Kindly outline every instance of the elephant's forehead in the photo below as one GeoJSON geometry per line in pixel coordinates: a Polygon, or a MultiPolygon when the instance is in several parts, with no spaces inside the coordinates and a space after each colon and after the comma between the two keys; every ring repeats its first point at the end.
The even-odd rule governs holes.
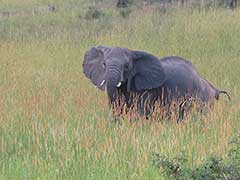
{"type": "Polygon", "coordinates": [[[112,58],[110,57],[115,58],[122,58],[126,56],[125,53],[125,51],[121,48],[111,48],[111,49],[106,55],[106,57],[112,58]]]}

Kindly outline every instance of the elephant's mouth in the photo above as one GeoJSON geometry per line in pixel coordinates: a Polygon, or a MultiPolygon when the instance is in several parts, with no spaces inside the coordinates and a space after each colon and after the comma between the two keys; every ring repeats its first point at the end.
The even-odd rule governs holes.
{"type": "MultiPolygon", "coordinates": [[[[106,82],[105,78],[100,84],[100,87],[104,86],[106,82]]],[[[116,86],[119,87],[123,84],[122,83],[121,81],[119,82],[118,83],[116,86]]]]}

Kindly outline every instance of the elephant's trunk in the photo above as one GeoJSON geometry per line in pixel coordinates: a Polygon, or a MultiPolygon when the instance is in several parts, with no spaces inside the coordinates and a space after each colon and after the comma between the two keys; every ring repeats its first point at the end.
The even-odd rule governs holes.
{"type": "Polygon", "coordinates": [[[113,104],[116,100],[118,95],[118,93],[117,93],[120,80],[120,71],[119,71],[116,69],[109,69],[106,74],[107,91],[107,92],[109,99],[110,104],[113,105],[113,104]]]}

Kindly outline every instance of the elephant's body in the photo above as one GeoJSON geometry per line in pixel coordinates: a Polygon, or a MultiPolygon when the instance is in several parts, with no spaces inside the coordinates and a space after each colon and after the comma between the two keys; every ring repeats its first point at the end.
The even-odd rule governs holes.
{"type": "Polygon", "coordinates": [[[172,57],[165,57],[161,59],[160,60],[167,76],[168,77],[164,83],[163,86],[165,89],[171,92],[171,97],[177,99],[181,97],[186,97],[184,98],[193,97],[199,99],[205,102],[214,101],[215,97],[218,92],[216,88],[209,83],[198,74],[196,70],[193,66],[191,62],[183,59],[184,58],[174,56],[172,57]]]}
{"type": "Polygon", "coordinates": [[[141,51],[132,51],[124,48],[114,47],[113,48],[101,46],[90,48],[85,55],[83,66],[85,75],[100,89],[107,89],[110,106],[114,108],[118,107],[118,105],[125,105],[130,109],[135,106],[142,116],[150,114],[155,107],[155,105],[168,106],[174,101],[179,101],[181,103],[190,99],[196,99],[206,103],[212,103],[214,100],[219,98],[219,94],[223,93],[227,94],[229,99],[231,99],[227,92],[217,89],[209,82],[200,76],[190,61],[188,61],[180,57],[172,56],[161,58],[160,60],[151,54],[141,51]]]}
{"type": "Polygon", "coordinates": [[[135,105],[134,100],[137,105],[138,109],[141,114],[147,115],[151,112],[155,105],[157,100],[158,101],[157,105],[165,106],[170,104],[171,102],[176,101],[182,102],[187,100],[191,98],[197,99],[207,103],[212,103],[216,98],[220,90],[217,89],[207,81],[199,76],[197,72],[193,66],[191,62],[187,61],[180,57],[175,56],[163,57],[165,58],[160,59],[161,64],[167,77],[162,85],[156,88],[148,90],[144,90],[138,91],[136,89],[130,92],[127,91],[127,81],[122,86],[118,88],[118,92],[117,96],[119,97],[120,104],[124,101],[129,109],[130,108],[135,105]],[[144,106],[148,103],[148,107],[144,106]]]}

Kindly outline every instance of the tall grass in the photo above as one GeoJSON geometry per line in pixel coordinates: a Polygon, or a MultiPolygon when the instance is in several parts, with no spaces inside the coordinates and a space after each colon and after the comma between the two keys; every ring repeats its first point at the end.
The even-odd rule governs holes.
{"type": "Polygon", "coordinates": [[[157,9],[145,8],[137,10],[131,13],[129,18],[125,19],[118,17],[116,10],[107,10],[108,15],[97,20],[87,21],[79,15],[85,11],[78,6],[67,11],[69,6],[65,3],[59,3],[57,12],[40,15],[18,16],[0,20],[0,167],[0,179],[163,179],[158,169],[151,165],[151,153],[160,153],[172,156],[184,151],[190,159],[188,166],[193,168],[204,160],[210,154],[226,155],[229,140],[238,132],[240,125],[239,117],[240,113],[239,82],[240,23],[239,25],[240,11],[216,10],[203,12],[174,9],[170,10],[164,15],[157,9]],[[123,120],[121,125],[110,123],[108,119],[109,112],[106,94],[96,89],[82,73],[82,65],[83,56],[88,47],[96,44],[119,46],[145,50],[158,56],[173,55],[179,55],[191,60],[198,70],[200,74],[212,82],[218,87],[229,91],[233,100],[230,104],[225,97],[221,98],[212,111],[202,117],[193,116],[180,125],[173,122],[139,121],[131,124],[127,118],[123,120]]]}

